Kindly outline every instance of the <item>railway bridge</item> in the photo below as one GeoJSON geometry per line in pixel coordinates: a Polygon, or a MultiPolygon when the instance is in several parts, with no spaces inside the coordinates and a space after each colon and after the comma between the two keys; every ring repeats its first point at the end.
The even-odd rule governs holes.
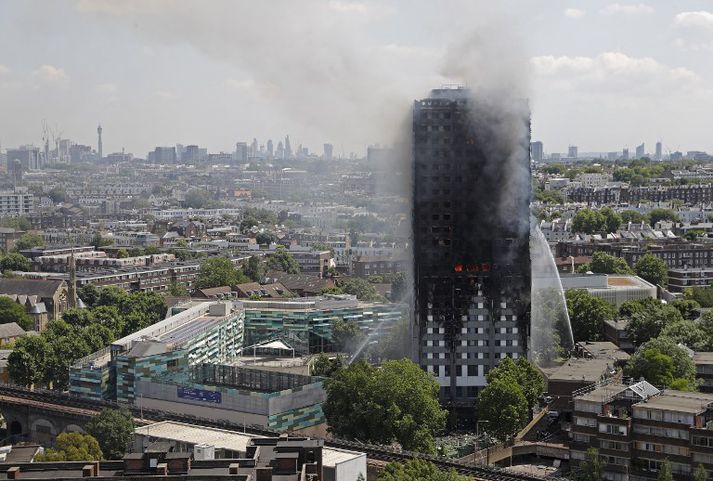
{"type": "MultiPolygon", "coordinates": [[[[59,433],[69,431],[82,431],[87,422],[105,408],[124,407],[132,411],[136,425],[148,424],[155,421],[170,420],[192,424],[245,432],[259,436],[276,436],[280,433],[257,426],[245,426],[223,421],[217,421],[155,410],[142,410],[134,406],[124,406],[108,401],[94,401],[55,391],[33,390],[14,385],[0,384],[0,409],[7,423],[9,441],[14,442],[24,440],[50,444],[59,433]]],[[[337,439],[324,440],[325,446],[365,452],[369,459],[390,462],[420,458],[432,462],[442,469],[452,469],[477,481],[545,481],[541,476],[510,472],[500,468],[442,458],[425,454],[401,451],[381,446],[377,446],[337,439]]],[[[565,481],[567,480],[548,477],[546,481],[565,481]]]]}

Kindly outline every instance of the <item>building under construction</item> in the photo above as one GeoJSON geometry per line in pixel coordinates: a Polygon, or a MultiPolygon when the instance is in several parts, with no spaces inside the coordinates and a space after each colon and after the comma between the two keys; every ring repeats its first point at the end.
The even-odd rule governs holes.
{"type": "Polygon", "coordinates": [[[479,391],[486,383],[486,374],[506,356],[516,358],[526,354],[529,317],[530,278],[529,231],[530,168],[529,163],[529,111],[524,101],[518,100],[501,105],[474,100],[467,89],[459,88],[434,89],[430,97],[415,102],[413,116],[413,150],[414,160],[413,215],[415,311],[414,338],[418,339],[417,357],[421,366],[436,377],[441,387],[440,398],[444,404],[458,411],[459,418],[467,422],[473,415],[473,405],[479,391]]]}

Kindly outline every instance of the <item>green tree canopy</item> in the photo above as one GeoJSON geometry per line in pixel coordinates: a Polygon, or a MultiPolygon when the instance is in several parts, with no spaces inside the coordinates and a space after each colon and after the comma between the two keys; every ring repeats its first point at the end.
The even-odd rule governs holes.
{"type": "Polygon", "coordinates": [[[684,290],[684,298],[687,300],[692,300],[697,302],[702,307],[708,308],[713,306],[713,287],[696,287],[688,288],[684,290]]]}
{"type": "Polygon", "coordinates": [[[325,382],[327,397],[323,407],[331,432],[340,437],[382,444],[398,441],[405,449],[433,452],[435,448],[433,436],[445,427],[446,411],[441,408],[438,401],[439,386],[434,378],[408,359],[388,361],[378,368],[363,362],[355,363],[339,371],[325,382]]]}
{"type": "Polygon", "coordinates": [[[30,249],[34,247],[44,246],[44,239],[40,235],[33,233],[27,233],[23,234],[20,238],[15,241],[15,249],[19,251],[22,250],[30,249]]]}
{"type": "Polygon", "coordinates": [[[654,208],[649,213],[649,223],[652,227],[658,222],[663,220],[670,221],[678,222],[681,220],[678,216],[673,210],[669,209],[659,208],[654,208]]]}
{"type": "Polygon", "coordinates": [[[4,272],[7,271],[32,271],[32,265],[31,261],[19,253],[8,253],[10,254],[0,257],[0,271],[4,272]]]}
{"type": "Polygon", "coordinates": [[[471,478],[457,474],[454,470],[448,471],[443,471],[430,462],[416,458],[402,463],[394,462],[387,464],[383,470],[378,476],[377,481],[469,481],[471,478]]]}
{"type": "Polygon", "coordinates": [[[268,268],[294,274],[299,273],[300,269],[299,265],[291,254],[282,246],[278,246],[274,253],[268,256],[267,262],[268,268]]]}
{"type": "Polygon", "coordinates": [[[573,231],[579,233],[591,234],[605,231],[607,226],[607,221],[604,215],[598,211],[586,208],[578,210],[573,219],[572,226],[573,231]]]}
{"type": "Polygon", "coordinates": [[[344,293],[349,294],[356,295],[359,300],[377,302],[385,300],[377,291],[373,284],[369,283],[367,280],[360,278],[351,278],[344,282],[341,288],[344,293]]]}
{"type": "Polygon", "coordinates": [[[184,205],[189,208],[199,209],[208,206],[211,202],[211,197],[210,192],[204,189],[200,189],[196,188],[188,191],[185,196],[184,205]]]}
{"type": "Polygon", "coordinates": [[[332,325],[332,340],[335,351],[352,352],[357,349],[358,346],[363,339],[364,335],[356,322],[351,320],[347,320],[337,319],[332,325]]]}
{"type": "Polygon", "coordinates": [[[613,319],[615,315],[615,309],[608,303],[602,299],[593,296],[583,289],[575,289],[566,291],[567,306],[572,327],[573,335],[575,342],[586,341],[596,341],[601,339],[603,331],[604,322],[609,319],[613,319]]]}
{"type": "Polygon", "coordinates": [[[107,459],[121,459],[133,441],[134,425],[132,414],[127,410],[123,410],[107,408],[101,411],[101,413],[90,420],[86,427],[86,431],[91,435],[96,438],[99,443],[102,452],[107,459]]]}
{"type": "Polygon", "coordinates": [[[713,350],[713,337],[709,336],[700,322],[689,320],[669,322],[661,331],[659,335],[673,339],[676,343],[680,343],[695,351],[706,352],[713,350]]]}
{"type": "Polygon", "coordinates": [[[261,260],[258,256],[251,256],[247,262],[244,268],[244,272],[250,279],[255,282],[260,282],[264,279],[266,272],[265,266],[261,260]]]}
{"type": "Polygon", "coordinates": [[[708,481],[708,474],[706,470],[702,464],[698,464],[698,465],[695,470],[693,476],[693,481],[708,481]]]}
{"type": "Polygon", "coordinates": [[[671,339],[664,337],[659,337],[648,342],[639,348],[626,364],[625,371],[626,375],[636,378],[642,377],[653,384],[671,387],[675,381],[677,388],[686,388],[682,390],[695,390],[697,382],[695,366],[688,354],[671,339]]]}
{"type": "Polygon", "coordinates": [[[599,212],[604,218],[605,224],[605,232],[616,232],[620,227],[623,222],[623,219],[620,214],[619,214],[608,207],[605,207],[599,210],[599,212]]]}
{"type": "Polygon", "coordinates": [[[669,324],[683,321],[680,311],[672,306],[660,303],[656,300],[651,300],[654,302],[648,302],[634,301],[631,305],[637,304],[642,307],[637,309],[630,314],[630,319],[626,329],[630,340],[636,347],[651,339],[659,336],[664,328],[669,324]]]}
{"type": "Polygon", "coordinates": [[[336,356],[331,358],[324,353],[320,353],[317,357],[313,359],[311,366],[311,375],[325,377],[330,377],[336,373],[340,369],[344,366],[344,362],[341,356],[336,356]]]}
{"type": "Polygon", "coordinates": [[[528,416],[532,409],[537,403],[544,389],[544,379],[540,371],[524,357],[520,357],[515,363],[509,356],[500,361],[497,367],[489,371],[486,377],[489,383],[499,379],[510,382],[516,383],[521,389],[527,401],[528,407],[528,416]]]}
{"type": "Polygon", "coordinates": [[[670,303],[671,306],[679,310],[684,319],[691,320],[696,318],[698,314],[697,310],[701,307],[699,303],[692,299],[676,299],[670,303]]]}
{"type": "Polygon", "coordinates": [[[640,224],[643,222],[648,223],[648,219],[645,215],[638,212],[634,210],[625,210],[620,213],[622,219],[622,223],[627,223],[631,222],[633,224],[640,224]]]}
{"type": "Polygon", "coordinates": [[[593,252],[592,261],[588,269],[594,273],[611,274],[633,274],[633,270],[629,266],[623,258],[610,255],[601,251],[593,252]]]}
{"type": "Polygon", "coordinates": [[[587,451],[585,460],[574,470],[574,481],[604,481],[603,472],[604,474],[604,468],[598,449],[594,448],[589,448],[587,451]]]}
{"type": "Polygon", "coordinates": [[[27,314],[24,306],[5,296],[0,296],[0,324],[15,322],[16,323],[25,330],[32,330],[34,325],[32,318],[27,314]]]}
{"type": "Polygon", "coordinates": [[[37,456],[35,461],[40,462],[65,461],[100,461],[103,457],[98,441],[92,435],[73,432],[63,432],[58,435],[56,439],[55,447],[47,450],[44,455],[37,456]]]}
{"type": "Polygon", "coordinates": [[[45,379],[45,367],[50,354],[50,348],[44,337],[38,336],[26,336],[17,340],[14,348],[8,359],[8,368],[9,376],[15,383],[28,386],[40,383],[45,379]]]}
{"type": "Polygon", "coordinates": [[[657,476],[657,481],[674,481],[671,464],[667,457],[663,462],[657,476]]]}
{"type": "Polygon", "coordinates": [[[637,261],[634,268],[636,274],[645,280],[655,285],[667,286],[668,281],[668,268],[665,262],[660,258],[651,254],[646,254],[637,261]]]}
{"type": "Polygon", "coordinates": [[[477,404],[478,419],[488,422],[487,432],[504,441],[519,431],[527,424],[529,418],[528,413],[528,403],[521,387],[508,376],[504,376],[488,383],[479,393],[477,404]]]}
{"type": "Polygon", "coordinates": [[[242,271],[235,267],[233,263],[230,259],[223,257],[214,257],[206,260],[201,263],[201,270],[195,285],[199,288],[210,288],[224,286],[234,286],[249,281],[248,277],[244,275],[242,271]]]}

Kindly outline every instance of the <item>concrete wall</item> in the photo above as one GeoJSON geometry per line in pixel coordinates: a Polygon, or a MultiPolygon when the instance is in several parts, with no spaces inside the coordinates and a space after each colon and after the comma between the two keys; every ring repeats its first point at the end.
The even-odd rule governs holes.
{"type": "MultiPolygon", "coordinates": [[[[365,479],[367,475],[367,458],[366,453],[360,456],[351,460],[340,463],[335,466],[335,476],[334,481],[356,481],[361,473],[365,479]]],[[[325,469],[325,478],[327,477],[326,474],[327,469],[325,469]]]]}
{"type": "Polygon", "coordinates": [[[225,420],[240,424],[266,426],[268,425],[268,417],[265,415],[261,415],[233,410],[219,409],[211,404],[198,405],[179,402],[169,401],[144,397],[136,401],[135,405],[146,408],[163,410],[164,411],[190,415],[217,420],[225,420]]]}

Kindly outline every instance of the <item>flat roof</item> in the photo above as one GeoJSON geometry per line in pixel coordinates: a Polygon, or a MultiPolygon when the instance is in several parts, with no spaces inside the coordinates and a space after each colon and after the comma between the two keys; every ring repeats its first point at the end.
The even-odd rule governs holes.
{"type": "Polygon", "coordinates": [[[713,364],[713,352],[695,352],[693,358],[694,363],[699,364],[713,364]]]}
{"type": "Polygon", "coordinates": [[[639,402],[632,407],[644,409],[644,408],[697,414],[706,410],[708,404],[713,403],[713,394],[694,392],[690,392],[667,390],[658,395],[652,397],[645,401],[639,402]]]}
{"type": "Polygon", "coordinates": [[[611,359],[602,359],[593,358],[589,359],[570,359],[562,365],[554,368],[547,368],[541,369],[548,381],[575,381],[594,382],[598,381],[607,370],[611,363],[611,359]]]}
{"type": "MultiPolygon", "coordinates": [[[[215,428],[194,425],[172,421],[163,421],[140,427],[135,429],[135,434],[176,441],[192,445],[201,444],[211,445],[218,449],[224,449],[245,454],[250,439],[266,437],[215,428]]],[[[365,453],[330,447],[323,447],[323,466],[334,467],[338,464],[358,458],[365,455],[365,453]]]]}

